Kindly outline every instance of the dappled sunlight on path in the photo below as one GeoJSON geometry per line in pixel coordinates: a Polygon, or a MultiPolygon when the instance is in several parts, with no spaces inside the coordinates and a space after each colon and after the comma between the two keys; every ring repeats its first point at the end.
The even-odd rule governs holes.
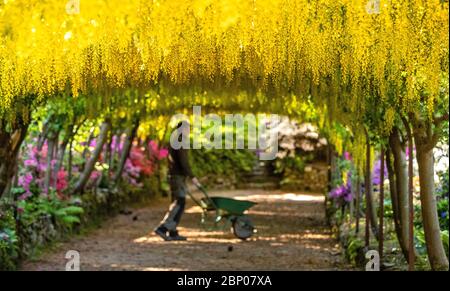
{"type": "Polygon", "coordinates": [[[343,264],[338,246],[325,223],[324,204],[324,195],[305,193],[288,193],[280,191],[248,190],[212,191],[211,196],[221,196],[254,201],[258,203],[248,212],[258,230],[254,236],[246,241],[241,241],[233,236],[228,225],[220,224],[216,227],[210,222],[200,225],[201,210],[189,200],[186,213],[179,228],[180,233],[188,237],[189,241],[175,242],[164,242],[151,231],[158,223],[169,204],[168,199],[160,199],[143,208],[134,210],[132,216],[120,215],[104,223],[102,227],[83,237],[75,238],[52,249],[36,260],[24,263],[23,270],[63,270],[66,262],[64,256],[66,251],[72,249],[80,252],[82,270],[298,270],[341,270],[348,267],[343,264]]]}

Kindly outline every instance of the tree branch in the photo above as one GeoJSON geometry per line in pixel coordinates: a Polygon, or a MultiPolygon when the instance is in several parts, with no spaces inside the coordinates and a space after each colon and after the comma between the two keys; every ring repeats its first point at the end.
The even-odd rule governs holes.
{"type": "Polygon", "coordinates": [[[443,121],[448,121],[449,119],[449,114],[448,112],[443,115],[438,117],[436,117],[434,118],[433,123],[435,126],[439,126],[443,121]]]}

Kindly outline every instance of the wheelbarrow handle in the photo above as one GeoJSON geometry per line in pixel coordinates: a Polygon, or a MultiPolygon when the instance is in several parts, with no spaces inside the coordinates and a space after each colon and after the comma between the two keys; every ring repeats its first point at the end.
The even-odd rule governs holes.
{"type": "Polygon", "coordinates": [[[204,185],[196,185],[197,189],[198,189],[203,193],[206,198],[211,204],[216,210],[217,208],[217,207],[212,199],[211,199],[206,190],[203,186],[204,185]]]}

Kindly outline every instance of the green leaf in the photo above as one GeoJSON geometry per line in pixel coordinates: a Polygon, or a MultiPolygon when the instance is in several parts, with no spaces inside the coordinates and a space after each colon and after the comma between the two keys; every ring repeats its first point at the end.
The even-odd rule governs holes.
{"type": "Polygon", "coordinates": [[[65,216],[61,218],[61,221],[65,224],[70,226],[71,225],[75,223],[80,223],[80,219],[78,217],[70,215],[66,216],[65,216]]]}
{"type": "Polygon", "coordinates": [[[82,214],[84,213],[84,209],[80,207],[76,206],[69,206],[62,209],[63,210],[68,214],[71,215],[78,214],[82,214]]]}

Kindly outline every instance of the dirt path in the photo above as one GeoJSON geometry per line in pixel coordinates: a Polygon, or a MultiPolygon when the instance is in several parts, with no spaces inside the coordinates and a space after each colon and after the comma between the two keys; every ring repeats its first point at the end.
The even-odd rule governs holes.
{"type": "Polygon", "coordinates": [[[213,231],[202,228],[200,224],[200,209],[189,200],[186,213],[179,229],[181,234],[190,238],[185,242],[164,242],[153,234],[151,230],[155,227],[163,216],[169,203],[167,199],[156,201],[145,208],[135,209],[131,215],[120,215],[104,223],[101,228],[82,238],[75,238],[53,248],[36,260],[25,263],[22,270],[64,270],[66,262],[65,253],[69,250],[79,250],[82,270],[340,270],[350,268],[343,264],[339,248],[325,224],[324,213],[323,196],[318,194],[288,193],[277,191],[247,190],[235,190],[231,191],[215,191],[210,194],[217,196],[230,196],[240,199],[248,199],[259,203],[249,212],[259,232],[248,241],[241,241],[233,236],[229,230],[224,231],[218,230],[213,231]]]}

